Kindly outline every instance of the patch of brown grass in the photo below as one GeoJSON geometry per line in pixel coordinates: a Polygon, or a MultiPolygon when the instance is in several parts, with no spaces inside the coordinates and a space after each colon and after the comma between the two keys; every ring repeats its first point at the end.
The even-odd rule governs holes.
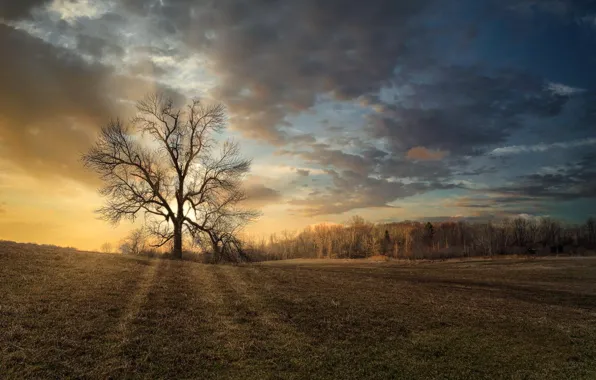
{"type": "Polygon", "coordinates": [[[0,378],[233,378],[242,379],[289,378],[596,378],[596,258],[563,258],[453,261],[411,264],[358,261],[307,260],[234,266],[160,260],[150,260],[112,255],[0,247],[0,378]]]}
{"type": "Polygon", "coordinates": [[[365,260],[373,262],[384,262],[389,261],[389,258],[387,256],[381,255],[377,255],[366,258],[365,260]]]}

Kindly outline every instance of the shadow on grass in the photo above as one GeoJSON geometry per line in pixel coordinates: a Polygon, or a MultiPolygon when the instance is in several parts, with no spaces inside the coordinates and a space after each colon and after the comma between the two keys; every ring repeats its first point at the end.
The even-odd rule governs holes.
{"type": "MultiPolygon", "coordinates": [[[[318,274],[325,275],[329,274],[340,277],[348,275],[366,279],[401,283],[405,282],[417,285],[442,286],[454,291],[467,291],[482,292],[487,296],[491,297],[514,298],[521,301],[538,304],[581,308],[588,309],[596,308],[596,293],[581,292],[556,289],[551,286],[545,287],[512,284],[505,281],[487,281],[468,279],[453,279],[437,276],[432,272],[426,272],[422,269],[411,271],[402,268],[393,272],[384,268],[364,268],[348,268],[352,270],[344,270],[326,267],[320,269],[308,267],[297,269],[304,273],[311,271],[318,274]]],[[[281,267],[259,267],[260,270],[266,271],[291,273],[296,271],[296,267],[292,269],[281,267]]],[[[519,274],[521,280],[524,274],[519,274]]],[[[596,286],[591,289],[596,291],[596,286]]],[[[458,273],[451,273],[452,276],[458,273]]]]}

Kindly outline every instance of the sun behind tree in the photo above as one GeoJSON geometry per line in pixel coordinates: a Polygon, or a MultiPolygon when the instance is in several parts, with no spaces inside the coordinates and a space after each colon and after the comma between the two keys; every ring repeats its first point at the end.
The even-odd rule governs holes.
{"type": "Polygon", "coordinates": [[[244,225],[258,216],[258,212],[241,207],[240,203],[247,198],[241,186],[243,178],[250,168],[250,160],[241,157],[238,145],[230,140],[219,142],[214,136],[224,130],[226,125],[225,108],[221,105],[206,105],[195,99],[183,109],[174,107],[172,99],[156,93],[137,103],[137,115],[127,125],[118,120],[112,121],[103,127],[95,144],[82,158],[84,165],[99,174],[104,183],[99,193],[107,199],[105,205],[97,211],[103,219],[115,224],[124,219],[133,221],[140,215],[144,215],[147,229],[156,239],[154,247],[160,247],[173,240],[173,257],[182,258],[183,236],[188,235],[198,243],[210,245],[216,258],[237,253],[242,254],[241,245],[237,235],[244,225]]]}

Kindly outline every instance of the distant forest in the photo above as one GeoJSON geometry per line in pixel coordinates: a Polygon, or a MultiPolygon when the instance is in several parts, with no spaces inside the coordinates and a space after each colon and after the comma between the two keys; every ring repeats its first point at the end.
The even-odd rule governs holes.
{"type": "Polygon", "coordinates": [[[382,224],[373,224],[356,215],[348,223],[341,225],[322,224],[309,227],[298,233],[288,231],[272,235],[267,239],[256,239],[245,241],[245,250],[249,258],[260,260],[303,258],[363,258],[380,255],[400,259],[433,259],[474,256],[487,256],[509,254],[520,254],[539,255],[564,253],[573,254],[593,254],[596,247],[596,222],[591,218],[581,225],[569,225],[550,218],[521,218],[502,220],[498,222],[472,223],[463,221],[427,222],[405,222],[382,224]]]}
{"type": "MultiPolygon", "coordinates": [[[[189,249],[184,252],[184,259],[209,262],[220,261],[259,261],[307,258],[336,259],[352,259],[384,256],[388,258],[412,260],[419,259],[441,259],[480,256],[513,255],[545,255],[558,254],[581,255],[596,255],[596,222],[592,217],[582,224],[566,224],[551,218],[525,218],[507,219],[496,222],[475,222],[459,221],[427,222],[409,221],[394,223],[371,223],[357,216],[344,224],[320,224],[308,227],[299,232],[285,231],[260,238],[244,238],[241,252],[214,257],[207,246],[196,242],[189,242],[189,249]]],[[[159,250],[152,247],[150,234],[140,229],[135,229],[116,246],[106,243],[99,250],[108,253],[120,253],[133,256],[160,257],[169,258],[167,245],[159,250]]],[[[54,252],[58,250],[79,251],[73,247],[63,248],[51,245],[24,244],[0,240],[0,246],[5,250],[17,250],[24,254],[33,251],[54,252]]]]}

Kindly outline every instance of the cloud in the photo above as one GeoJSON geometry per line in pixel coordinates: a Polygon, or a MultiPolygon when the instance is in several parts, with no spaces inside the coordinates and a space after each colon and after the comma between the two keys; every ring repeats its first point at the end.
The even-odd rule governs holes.
{"type": "Polygon", "coordinates": [[[447,199],[444,203],[444,207],[449,207],[490,210],[494,213],[498,212],[503,213],[507,212],[511,213],[512,208],[515,211],[523,208],[527,212],[537,212],[541,210],[543,206],[539,200],[534,197],[530,196],[493,192],[485,192],[483,189],[483,192],[478,191],[474,192],[470,195],[463,196],[451,199],[447,199]]]}
{"type": "Polygon", "coordinates": [[[333,148],[328,144],[319,143],[311,145],[309,150],[301,149],[289,149],[279,150],[278,154],[293,156],[325,169],[325,173],[329,176],[330,182],[327,186],[315,190],[303,197],[291,199],[288,203],[295,207],[293,211],[309,216],[343,213],[354,209],[372,207],[393,207],[388,204],[398,199],[434,190],[455,188],[460,186],[448,182],[452,172],[443,161],[413,161],[397,154],[392,154],[373,146],[366,142],[361,142],[355,151],[349,153],[333,148]]]}
{"type": "MultiPolygon", "coordinates": [[[[416,218],[415,220],[420,222],[443,223],[443,222],[452,223],[463,222],[474,223],[498,222],[506,219],[510,219],[520,217],[520,214],[514,212],[502,212],[480,211],[470,215],[444,216],[433,216],[416,218]]],[[[526,216],[526,218],[534,217],[527,214],[521,214],[526,216]]]]}
{"type": "Polygon", "coordinates": [[[328,173],[332,180],[332,185],[322,189],[317,189],[304,198],[290,200],[288,204],[299,207],[293,211],[309,216],[340,214],[354,209],[386,207],[392,208],[397,207],[389,204],[397,199],[403,198],[439,189],[450,189],[458,187],[452,184],[446,184],[436,181],[415,181],[407,183],[400,181],[392,181],[387,179],[375,178],[348,170],[340,171],[329,170],[328,173]]]}
{"type": "Polygon", "coordinates": [[[262,2],[239,0],[222,0],[215,2],[198,2],[187,0],[175,0],[152,6],[140,1],[126,1],[126,10],[157,19],[155,25],[167,35],[179,37],[189,47],[207,56],[219,81],[211,94],[215,98],[223,100],[232,112],[231,125],[248,137],[281,145],[289,139],[287,116],[299,113],[315,105],[320,94],[327,94],[339,100],[353,99],[377,91],[392,77],[395,66],[421,28],[411,22],[435,1],[379,0],[365,3],[334,0],[322,2],[317,0],[262,2]]]}
{"type": "Polygon", "coordinates": [[[393,183],[386,181],[362,176],[354,172],[347,171],[339,173],[331,170],[330,173],[334,186],[324,190],[314,191],[306,198],[298,199],[293,199],[288,202],[291,206],[298,206],[294,211],[307,216],[312,216],[334,214],[339,214],[353,209],[373,207],[392,207],[387,204],[399,197],[409,196],[415,194],[416,190],[413,186],[405,185],[401,183],[393,183]]]}
{"type": "Polygon", "coordinates": [[[583,93],[587,91],[585,89],[577,88],[569,86],[559,83],[549,82],[546,87],[549,91],[551,91],[554,95],[565,96],[570,96],[583,93]]]}
{"type": "Polygon", "coordinates": [[[438,216],[420,217],[415,219],[415,221],[426,223],[426,222],[437,223],[449,222],[454,223],[460,222],[477,223],[485,223],[489,221],[493,221],[498,217],[494,214],[490,213],[478,213],[478,215],[474,215],[464,216],[463,215],[451,216],[446,215],[444,216],[438,216]]]}
{"type": "MultiPolygon", "coordinates": [[[[395,200],[429,191],[463,186],[458,176],[496,174],[507,157],[520,152],[577,147],[566,143],[527,145],[524,139],[516,147],[510,142],[531,123],[553,123],[570,103],[588,102],[591,92],[550,81],[511,66],[466,63],[470,51],[462,53],[463,59],[453,59],[444,51],[463,30],[469,45],[486,34],[481,23],[450,32],[433,22],[436,12],[452,8],[437,0],[373,0],[367,3],[336,0],[272,1],[226,0],[198,2],[191,0],[96,2],[54,0],[45,12],[33,12],[33,21],[21,22],[19,31],[5,26],[0,31],[0,54],[15,58],[2,62],[0,98],[0,127],[6,147],[2,153],[37,175],[60,174],[91,182],[88,174],[78,170],[78,154],[87,147],[97,129],[108,117],[129,113],[122,99],[133,100],[146,91],[166,83],[186,93],[226,102],[230,113],[230,126],[244,136],[274,145],[289,169],[274,176],[311,174],[295,167],[310,167],[317,175],[324,169],[327,177],[316,175],[321,188],[291,202],[308,214],[339,213],[362,207],[385,207],[395,200]],[[318,117],[326,120],[325,126],[316,130],[318,117]]],[[[579,0],[562,9],[560,1],[506,1],[500,6],[568,16],[581,6],[579,0]]],[[[282,194],[264,185],[250,189],[255,203],[279,202],[282,194]]],[[[42,1],[12,2],[11,19],[30,17],[31,6],[44,6],[42,1]]],[[[581,129],[595,118],[587,110],[581,129]]],[[[529,178],[515,178],[516,185],[529,178]]],[[[441,16],[449,25],[452,19],[441,16]]]]}
{"type": "MultiPolygon", "coordinates": [[[[173,36],[181,36],[186,45],[206,55],[218,80],[210,95],[227,103],[231,112],[231,125],[245,136],[278,145],[277,153],[326,169],[329,177],[321,180],[329,187],[293,203],[318,212],[338,212],[363,205],[378,205],[417,193],[453,185],[455,176],[497,173],[496,162],[471,166],[469,157],[479,157],[507,143],[531,122],[550,122],[559,117],[570,102],[588,94],[567,86],[549,81],[522,69],[495,69],[482,64],[465,66],[451,63],[437,44],[435,30],[419,22],[439,2],[429,1],[417,2],[376,0],[371,3],[318,2],[314,0],[266,3],[222,0],[215,5],[178,0],[161,7],[134,1],[128,2],[130,10],[162,20],[158,25],[173,36]],[[294,116],[312,111],[323,98],[328,98],[344,107],[356,106],[370,109],[364,116],[368,124],[366,132],[326,138],[325,133],[345,131],[346,127],[333,127],[328,120],[322,133],[300,133],[292,123],[294,116]],[[353,196],[336,200],[342,186],[351,189],[353,196]],[[372,194],[380,196],[374,201],[372,194]]],[[[561,2],[544,3],[513,1],[498,4],[500,9],[528,4],[529,8],[538,7],[540,12],[555,12],[561,2]]],[[[479,37],[484,30],[475,30],[471,38],[479,37]]]]}
{"type": "Polygon", "coordinates": [[[552,168],[546,172],[518,176],[512,184],[493,188],[492,191],[512,195],[531,197],[536,199],[560,201],[582,199],[596,199],[596,167],[593,165],[596,159],[596,155],[592,154],[587,154],[580,159],[556,168],[552,168]]]}
{"type": "Polygon", "coordinates": [[[583,139],[564,142],[560,142],[548,144],[542,143],[531,145],[518,145],[496,148],[488,154],[496,156],[511,155],[526,153],[545,152],[554,149],[568,149],[589,146],[596,145],[596,138],[587,138],[583,139]]]}
{"type": "Polygon", "coordinates": [[[65,174],[86,177],[77,163],[79,150],[84,148],[90,144],[93,130],[106,120],[115,108],[113,103],[107,96],[106,83],[110,73],[106,68],[96,65],[90,65],[63,50],[54,48],[20,30],[16,30],[6,25],[0,25],[0,53],[3,57],[0,70],[0,130],[3,135],[3,156],[8,159],[39,174],[61,172],[65,174]]]}
{"type": "Polygon", "coordinates": [[[281,195],[279,191],[272,189],[267,187],[262,184],[254,183],[250,183],[245,186],[245,191],[247,199],[244,203],[247,207],[260,208],[272,203],[278,203],[281,199],[281,195]]]}
{"type": "Polygon", "coordinates": [[[136,100],[149,91],[154,91],[162,87],[138,78],[120,75],[112,69],[101,64],[86,61],[69,50],[51,45],[21,30],[0,23],[0,54],[3,58],[0,64],[0,131],[2,135],[2,148],[1,157],[28,170],[32,175],[48,177],[59,175],[94,183],[97,178],[81,167],[79,155],[89,147],[97,130],[110,119],[118,116],[126,120],[133,108],[119,99],[136,100]]]}
{"type": "Polygon", "coordinates": [[[502,168],[500,168],[496,166],[490,166],[485,165],[475,168],[459,170],[453,172],[453,175],[458,176],[476,176],[486,174],[494,174],[498,172],[502,168]]]}
{"type": "Polygon", "coordinates": [[[91,19],[99,17],[110,10],[110,2],[93,0],[53,0],[50,4],[49,9],[58,14],[60,18],[68,22],[72,22],[82,18],[91,19]]]}
{"type": "Polygon", "coordinates": [[[322,167],[337,168],[344,170],[349,170],[363,174],[370,173],[372,164],[374,166],[374,161],[371,157],[367,157],[358,154],[346,153],[338,149],[334,149],[328,144],[318,143],[311,145],[311,150],[290,150],[286,149],[278,150],[278,154],[298,157],[307,162],[317,164],[322,167]]]}
{"type": "Polygon", "coordinates": [[[509,10],[521,15],[530,16],[537,13],[544,13],[560,17],[561,19],[568,20],[576,20],[588,13],[593,13],[594,9],[594,3],[590,0],[504,0],[506,1],[500,0],[509,10]]]}
{"type": "Polygon", "coordinates": [[[572,8],[571,1],[567,0],[564,1],[560,0],[510,0],[508,9],[523,14],[531,14],[539,11],[562,16],[567,14],[572,8]]]}
{"type": "Polygon", "coordinates": [[[33,8],[42,6],[50,2],[50,0],[0,0],[0,19],[11,20],[16,20],[28,17],[30,13],[33,8]]]}
{"type": "Polygon", "coordinates": [[[407,85],[395,89],[399,96],[395,101],[385,106],[386,111],[369,115],[369,126],[368,131],[371,137],[387,139],[394,152],[405,151],[422,146],[428,150],[447,151],[453,156],[478,155],[492,145],[505,142],[513,133],[525,127],[523,121],[532,118],[544,119],[559,115],[569,98],[544,91],[543,81],[524,72],[504,71],[484,72],[475,67],[438,67],[420,72],[407,70],[399,80],[407,85]],[[433,79],[419,82],[411,80],[413,75],[422,75],[433,79]]]}
{"type": "Polygon", "coordinates": [[[448,155],[448,152],[440,151],[433,151],[420,146],[414,147],[409,150],[406,155],[408,159],[414,160],[433,161],[441,160],[448,155]]]}
{"type": "Polygon", "coordinates": [[[393,154],[364,143],[356,151],[348,153],[340,149],[334,149],[328,144],[319,143],[311,145],[309,150],[303,149],[282,149],[277,151],[278,154],[297,157],[307,162],[329,170],[336,171],[344,171],[357,173],[364,177],[377,175],[386,179],[390,177],[404,177],[428,179],[438,179],[450,177],[451,172],[445,163],[433,162],[428,160],[414,161],[407,159],[399,154],[393,154]]]}

